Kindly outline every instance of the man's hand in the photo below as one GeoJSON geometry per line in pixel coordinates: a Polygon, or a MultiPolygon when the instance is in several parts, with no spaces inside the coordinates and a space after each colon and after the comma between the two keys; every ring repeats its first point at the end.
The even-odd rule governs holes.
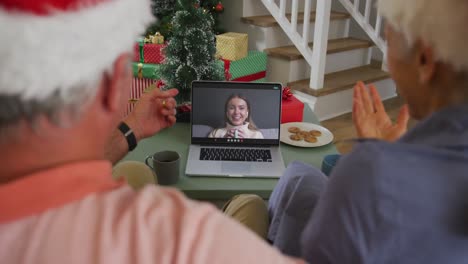
{"type": "Polygon", "coordinates": [[[359,138],[374,138],[389,141],[394,141],[398,139],[406,132],[409,119],[409,113],[407,105],[404,105],[401,109],[397,118],[397,121],[394,125],[386,112],[381,99],[374,85],[369,85],[370,95],[367,88],[363,82],[358,82],[354,88],[353,109],[353,120],[356,131],[359,138]]]}
{"type": "Polygon", "coordinates": [[[138,141],[142,139],[153,135],[163,129],[174,125],[176,121],[175,114],[176,101],[173,97],[178,94],[178,89],[171,89],[166,91],[162,91],[157,88],[142,95],[136,104],[133,110],[124,121],[126,123],[131,127],[138,141]]]}

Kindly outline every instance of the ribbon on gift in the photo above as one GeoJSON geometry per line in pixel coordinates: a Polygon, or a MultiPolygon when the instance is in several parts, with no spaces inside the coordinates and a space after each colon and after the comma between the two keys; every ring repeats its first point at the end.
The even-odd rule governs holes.
{"type": "Polygon", "coordinates": [[[137,77],[140,79],[144,78],[143,77],[143,63],[138,63],[138,68],[137,77]]]}
{"type": "Polygon", "coordinates": [[[256,73],[240,77],[232,80],[232,81],[237,82],[251,82],[256,80],[261,79],[266,77],[266,71],[262,71],[257,73],[256,73]]]}
{"type": "Polygon", "coordinates": [[[224,73],[226,81],[229,81],[232,77],[232,76],[229,71],[230,71],[230,67],[231,61],[229,60],[224,59],[220,58],[223,60],[224,64],[224,73]]]}
{"type": "Polygon", "coordinates": [[[290,87],[283,87],[282,94],[282,100],[288,101],[292,99],[293,93],[291,91],[290,87]]]}
{"type": "Polygon", "coordinates": [[[251,82],[256,80],[261,79],[266,77],[266,71],[263,71],[244,76],[239,77],[235,79],[231,80],[232,76],[231,72],[230,74],[230,69],[231,61],[229,60],[224,59],[220,58],[223,60],[224,64],[224,72],[225,78],[227,81],[244,82],[251,82]]]}
{"type": "Polygon", "coordinates": [[[138,41],[139,49],[139,60],[140,62],[144,62],[144,47],[145,41],[138,41]]]}

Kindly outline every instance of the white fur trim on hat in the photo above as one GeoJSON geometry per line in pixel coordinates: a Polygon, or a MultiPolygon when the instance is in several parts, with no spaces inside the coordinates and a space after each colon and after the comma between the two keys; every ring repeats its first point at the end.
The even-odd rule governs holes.
{"type": "Polygon", "coordinates": [[[147,25],[154,19],[151,13],[149,0],[109,0],[92,7],[84,7],[77,11],[71,12],[56,11],[46,16],[7,11],[0,7],[0,95],[20,95],[23,100],[35,99],[40,100],[48,97],[58,90],[63,92],[79,85],[99,80],[103,72],[111,67],[116,58],[123,53],[131,51],[133,45],[139,34],[143,33],[147,25]]]}
{"type": "Polygon", "coordinates": [[[466,31],[468,24],[468,1],[464,0],[379,0],[378,5],[379,11],[382,15],[393,28],[403,34],[411,46],[418,38],[433,48],[436,58],[444,62],[452,65],[456,70],[468,72],[468,49],[465,47],[468,42],[468,35],[466,31]]]}

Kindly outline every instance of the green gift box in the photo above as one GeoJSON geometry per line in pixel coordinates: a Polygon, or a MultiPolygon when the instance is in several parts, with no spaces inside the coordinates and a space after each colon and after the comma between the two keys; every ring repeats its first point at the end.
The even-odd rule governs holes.
{"type": "Polygon", "coordinates": [[[132,63],[133,76],[140,79],[144,78],[151,79],[160,79],[160,77],[157,72],[157,71],[161,66],[161,64],[157,64],[139,63],[136,62],[132,63]]]}
{"type": "Polygon", "coordinates": [[[224,66],[226,74],[227,79],[234,81],[257,82],[261,81],[265,81],[267,65],[267,57],[266,53],[259,51],[249,51],[248,56],[242,59],[234,61],[224,60],[224,66]]]}

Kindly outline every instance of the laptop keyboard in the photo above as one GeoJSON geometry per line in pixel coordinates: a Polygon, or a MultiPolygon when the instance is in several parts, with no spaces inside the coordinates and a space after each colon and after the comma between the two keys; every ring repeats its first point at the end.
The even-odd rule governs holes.
{"type": "Polygon", "coordinates": [[[272,162],[271,153],[269,149],[252,149],[230,148],[201,148],[200,156],[200,160],[211,160],[234,161],[240,161],[263,162],[272,162]]]}

